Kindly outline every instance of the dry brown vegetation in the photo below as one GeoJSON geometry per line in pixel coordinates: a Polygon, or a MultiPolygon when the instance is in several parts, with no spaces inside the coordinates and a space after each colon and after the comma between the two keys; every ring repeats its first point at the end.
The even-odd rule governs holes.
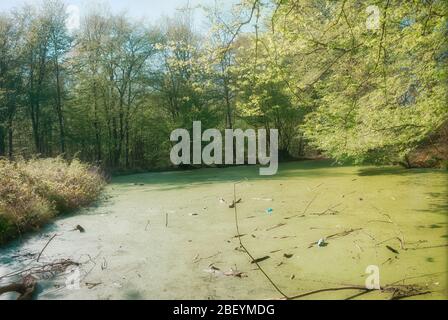
{"type": "Polygon", "coordinates": [[[99,170],[77,160],[68,162],[60,158],[22,160],[16,161],[0,160],[0,244],[25,231],[35,229],[48,221],[59,213],[70,211],[88,205],[96,200],[104,186],[105,182],[103,177],[99,170]]]}

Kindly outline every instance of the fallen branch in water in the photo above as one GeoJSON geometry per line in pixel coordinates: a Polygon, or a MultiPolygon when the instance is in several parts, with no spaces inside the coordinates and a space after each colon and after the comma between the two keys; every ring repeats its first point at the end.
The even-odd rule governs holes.
{"type": "Polygon", "coordinates": [[[56,273],[62,273],[70,266],[79,266],[80,264],[71,260],[61,260],[59,261],[45,264],[28,268],[0,276],[0,280],[8,278],[21,277],[22,281],[20,282],[14,282],[4,286],[0,286],[0,295],[9,292],[16,292],[20,294],[17,300],[31,300],[35,292],[38,280],[43,278],[47,279],[55,276],[56,273]]]}
{"type": "Polygon", "coordinates": [[[70,260],[61,260],[54,262],[50,263],[46,263],[42,265],[36,266],[21,270],[13,272],[0,276],[0,280],[13,277],[26,275],[30,275],[49,274],[47,273],[53,274],[59,272],[63,272],[70,266],[78,266],[81,264],[70,260]]]}
{"type": "Polygon", "coordinates": [[[37,258],[37,261],[38,263],[42,254],[45,250],[49,244],[57,235],[58,234],[54,234],[47,242],[43,248],[40,252],[37,258]]]}
{"type": "Polygon", "coordinates": [[[289,298],[291,300],[297,299],[316,294],[324,292],[338,291],[349,290],[360,290],[366,292],[370,292],[374,290],[375,289],[367,289],[366,287],[358,286],[348,286],[344,287],[328,288],[316,290],[297,295],[289,298]]]}
{"type": "Polygon", "coordinates": [[[423,288],[419,286],[415,285],[389,285],[384,288],[383,291],[393,293],[389,300],[399,300],[404,299],[410,297],[428,294],[432,292],[430,291],[423,291],[423,288]]]}
{"type": "Polygon", "coordinates": [[[360,295],[369,293],[375,291],[385,292],[388,293],[393,293],[389,300],[398,300],[410,297],[428,294],[432,291],[424,291],[420,286],[414,285],[388,285],[377,289],[371,289],[361,286],[347,286],[331,288],[326,288],[312,291],[297,295],[289,298],[290,300],[297,299],[316,294],[326,292],[338,291],[353,290],[358,290],[363,291],[346,299],[351,299],[360,295]]]}
{"type": "Polygon", "coordinates": [[[15,292],[20,294],[17,300],[31,300],[36,289],[37,280],[36,282],[36,280],[33,276],[29,275],[25,277],[24,277],[20,283],[15,283],[4,286],[0,286],[0,295],[10,292],[15,292]]]}

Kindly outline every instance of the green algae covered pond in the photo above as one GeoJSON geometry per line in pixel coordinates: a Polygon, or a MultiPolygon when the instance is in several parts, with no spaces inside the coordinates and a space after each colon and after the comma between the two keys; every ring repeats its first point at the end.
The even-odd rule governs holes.
{"type": "MultiPolygon", "coordinates": [[[[42,265],[46,262],[67,259],[79,262],[80,288],[66,287],[67,278],[73,273],[43,274],[39,279],[38,299],[277,299],[282,297],[274,288],[240,247],[235,224],[234,210],[228,207],[232,203],[234,183],[239,182],[236,186],[239,229],[243,243],[255,258],[267,258],[258,263],[283,292],[290,296],[316,290],[346,286],[365,286],[367,266],[378,266],[381,286],[394,284],[418,286],[425,294],[410,299],[447,299],[448,246],[448,172],[434,170],[407,170],[396,167],[369,167],[333,166],[327,160],[281,164],[278,175],[271,177],[258,176],[258,167],[240,167],[132,175],[116,177],[106,189],[106,197],[95,206],[61,218],[41,231],[0,248],[0,284],[13,280],[8,274],[42,265]],[[49,243],[38,263],[36,256],[54,234],[58,235],[49,243]],[[312,245],[320,239],[326,239],[326,246],[312,245]],[[72,231],[78,225],[82,226],[86,232],[72,231]]],[[[303,299],[391,299],[391,292],[375,291],[360,295],[358,290],[325,291],[303,299]]],[[[13,299],[14,295],[2,295],[1,299],[13,299]]]]}

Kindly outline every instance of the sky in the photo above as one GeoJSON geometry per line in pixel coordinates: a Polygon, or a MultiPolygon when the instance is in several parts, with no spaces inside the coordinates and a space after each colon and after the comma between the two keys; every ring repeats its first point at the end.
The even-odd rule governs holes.
{"type": "MultiPolygon", "coordinates": [[[[113,13],[119,13],[125,11],[131,18],[140,19],[144,18],[146,20],[155,23],[165,16],[173,16],[179,8],[186,7],[187,3],[191,8],[195,8],[200,5],[213,5],[216,0],[96,0],[97,3],[104,4],[110,8],[113,13]]],[[[68,12],[70,16],[68,23],[69,28],[76,28],[79,24],[79,18],[88,8],[92,6],[92,1],[86,0],[64,0],[67,6],[68,12]]],[[[25,3],[38,3],[42,0],[0,0],[0,12],[8,11],[15,7],[19,7],[25,3]]],[[[196,25],[201,28],[201,24],[204,24],[205,17],[200,9],[195,9],[195,15],[196,25]]],[[[231,1],[236,2],[236,0],[231,1]]]]}

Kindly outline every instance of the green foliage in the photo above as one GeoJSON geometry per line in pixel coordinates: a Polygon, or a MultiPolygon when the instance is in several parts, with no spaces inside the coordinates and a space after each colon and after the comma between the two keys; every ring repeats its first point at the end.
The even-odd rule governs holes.
{"type": "Polygon", "coordinates": [[[169,166],[170,132],[179,127],[190,129],[193,121],[201,120],[204,128],[277,128],[281,153],[303,156],[310,146],[339,161],[401,163],[448,119],[447,88],[448,53],[447,42],[447,2],[442,0],[420,1],[376,1],[365,3],[355,0],[334,1],[326,0],[281,1],[277,0],[244,0],[230,10],[222,11],[218,6],[205,10],[212,26],[206,35],[194,31],[191,15],[187,11],[167,20],[156,28],[144,23],[135,23],[125,16],[98,10],[88,11],[78,32],[70,33],[65,26],[65,6],[60,0],[45,0],[41,6],[25,6],[0,18],[0,156],[55,156],[61,154],[68,158],[78,155],[83,161],[94,162],[108,169],[150,169],[169,166]],[[365,10],[372,4],[379,8],[379,22],[373,30],[365,24],[372,19],[365,10]]]}
{"type": "Polygon", "coordinates": [[[378,30],[369,30],[366,26],[367,15],[365,6],[356,1],[342,1],[337,3],[329,1],[303,1],[293,7],[291,3],[281,7],[276,16],[278,20],[285,19],[278,27],[276,35],[286,49],[284,54],[294,61],[289,68],[292,86],[298,89],[297,94],[313,97],[315,106],[302,127],[311,143],[335,159],[342,160],[378,162],[382,163],[401,161],[427,137],[441,126],[448,117],[448,108],[446,99],[448,50],[446,45],[447,25],[447,4],[443,1],[378,2],[380,21],[378,30]]]}
{"type": "Polygon", "coordinates": [[[269,33],[257,39],[248,38],[243,44],[238,47],[235,64],[232,69],[235,79],[232,84],[232,88],[236,93],[236,108],[245,122],[256,128],[274,128],[279,130],[279,147],[281,151],[290,152],[294,138],[301,137],[302,134],[298,126],[303,122],[304,117],[309,110],[309,103],[298,97],[291,89],[288,81],[289,75],[283,70],[289,66],[285,58],[279,55],[273,38],[269,33]]]}

